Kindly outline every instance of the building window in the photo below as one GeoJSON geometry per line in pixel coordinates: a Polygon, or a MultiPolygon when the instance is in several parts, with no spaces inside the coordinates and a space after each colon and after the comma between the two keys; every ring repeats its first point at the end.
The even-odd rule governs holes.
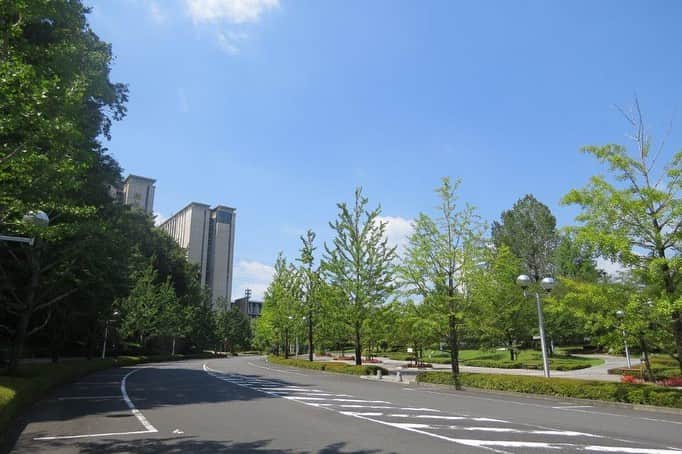
{"type": "Polygon", "coordinates": [[[218,211],[217,214],[217,222],[226,224],[230,224],[231,222],[232,217],[232,213],[224,211],[218,211]]]}

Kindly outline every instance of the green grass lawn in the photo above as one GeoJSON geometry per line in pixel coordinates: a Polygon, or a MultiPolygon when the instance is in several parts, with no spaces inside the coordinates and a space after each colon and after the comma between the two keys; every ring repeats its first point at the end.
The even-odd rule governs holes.
{"type": "MultiPolygon", "coordinates": [[[[459,356],[461,364],[467,366],[502,368],[539,369],[543,368],[542,356],[541,352],[533,350],[526,350],[520,351],[516,359],[511,361],[508,351],[498,350],[461,350],[459,356]]],[[[576,356],[555,354],[550,360],[550,370],[573,370],[586,368],[604,363],[599,359],[585,358],[576,356]]],[[[449,353],[436,350],[425,350],[423,360],[428,363],[449,364],[450,360],[449,353]]],[[[391,359],[408,361],[414,354],[403,352],[391,352],[383,354],[391,359]]]]}

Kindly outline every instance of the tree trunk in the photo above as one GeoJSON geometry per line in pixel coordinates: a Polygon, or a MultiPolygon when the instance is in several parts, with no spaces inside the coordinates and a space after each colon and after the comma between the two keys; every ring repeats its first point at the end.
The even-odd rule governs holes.
{"type": "Polygon", "coordinates": [[[285,359],[287,359],[289,358],[289,349],[288,328],[285,332],[284,346],[285,354],[284,353],[285,359]]]}
{"type": "Polygon", "coordinates": [[[451,362],[451,370],[453,378],[457,379],[460,372],[458,355],[459,357],[458,340],[456,318],[454,315],[449,315],[449,334],[448,338],[450,350],[451,362]]]}
{"type": "Polygon", "coordinates": [[[682,313],[679,311],[674,311],[672,315],[672,327],[675,340],[676,344],[677,355],[677,359],[681,375],[682,373],[682,313]]]}
{"type": "Polygon", "coordinates": [[[360,324],[356,323],[355,328],[355,364],[358,365],[362,365],[361,350],[361,334],[360,330],[361,330],[360,324]]]}
{"type": "Polygon", "coordinates": [[[20,316],[13,343],[10,352],[10,356],[8,366],[8,375],[15,375],[18,368],[23,351],[26,336],[31,313],[29,311],[25,311],[20,316]]]}
{"type": "Polygon", "coordinates": [[[642,351],[642,354],[644,358],[645,367],[647,372],[648,379],[653,382],[655,381],[655,377],[651,368],[651,366],[648,353],[648,349],[647,345],[643,336],[640,336],[640,347],[642,351]]]}
{"type": "Polygon", "coordinates": [[[309,352],[308,350],[309,361],[313,362],[314,358],[313,333],[313,327],[312,312],[309,311],[308,316],[308,346],[309,352]]]}
{"type": "Polygon", "coordinates": [[[34,309],[36,296],[40,280],[40,252],[39,245],[35,244],[33,248],[29,252],[30,283],[26,295],[24,311],[19,316],[19,320],[10,354],[10,358],[8,366],[8,375],[14,375],[19,365],[27,336],[29,323],[34,309]]]}
{"type": "Polygon", "coordinates": [[[172,339],[172,348],[171,355],[174,356],[175,356],[175,353],[176,339],[174,336],[172,339]]]}

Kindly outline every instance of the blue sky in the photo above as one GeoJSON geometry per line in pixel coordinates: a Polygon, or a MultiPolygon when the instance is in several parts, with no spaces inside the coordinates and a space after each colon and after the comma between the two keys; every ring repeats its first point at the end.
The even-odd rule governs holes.
{"type": "Polygon", "coordinates": [[[409,220],[437,204],[433,192],[442,176],[462,177],[461,199],[478,207],[483,218],[493,220],[529,192],[551,208],[562,227],[572,224],[576,208],[560,206],[559,200],[570,188],[582,186],[592,174],[602,172],[591,158],[578,152],[584,144],[627,143],[628,125],[613,105],[630,106],[637,93],[653,137],[661,138],[673,122],[666,149],[671,153],[682,145],[682,56],[679,45],[682,41],[682,3],[675,1],[498,1],[142,0],[85,0],[93,9],[89,22],[97,34],[112,44],[115,60],[112,79],[130,84],[129,117],[114,126],[108,147],[127,172],[157,178],[155,210],[163,219],[192,201],[233,206],[238,210],[233,294],[238,296],[247,285],[262,295],[278,250],[295,257],[299,246],[298,235],[310,227],[325,241],[332,235],[327,223],[336,216],[336,202],[351,200],[355,186],[363,186],[372,204],[381,203],[394,242],[409,232],[409,220]]]}

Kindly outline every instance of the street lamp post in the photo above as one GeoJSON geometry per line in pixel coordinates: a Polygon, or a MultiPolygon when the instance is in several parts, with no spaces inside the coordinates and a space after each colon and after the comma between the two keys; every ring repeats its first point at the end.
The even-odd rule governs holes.
{"type": "MultiPolygon", "coordinates": [[[[547,351],[544,327],[544,320],[540,296],[539,292],[535,291],[536,303],[538,315],[541,346],[543,358],[543,363],[544,375],[546,378],[550,378],[549,360],[547,351]]],[[[530,277],[526,275],[519,275],[516,281],[518,285],[522,288],[526,297],[527,297],[527,288],[531,285],[532,281],[530,277]]],[[[548,294],[556,285],[556,281],[550,277],[546,277],[539,282],[541,286],[548,294]]]]}
{"type": "MultiPolygon", "coordinates": [[[[108,329],[110,321],[108,316],[105,322],[105,327],[104,338],[101,357],[103,359],[105,359],[108,336],[108,329]]],[[[114,311],[112,315],[116,318],[119,314],[120,313],[118,311],[114,311]]]]}
{"type": "MultiPolygon", "coordinates": [[[[23,216],[23,221],[28,224],[31,224],[36,226],[45,227],[49,225],[49,216],[44,212],[39,210],[37,211],[31,211],[23,216]]],[[[29,245],[29,246],[33,246],[35,242],[35,238],[25,237],[6,235],[0,235],[0,241],[12,242],[25,243],[29,245]]]]}
{"type": "MultiPolygon", "coordinates": [[[[631,359],[629,351],[629,349],[627,341],[627,332],[624,327],[623,329],[622,327],[622,332],[625,351],[627,367],[632,369],[631,359]]],[[[619,319],[623,320],[625,316],[625,312],[621,310],[617,310],[619,311],[616,311],[616,315],[619,319]]]]}

